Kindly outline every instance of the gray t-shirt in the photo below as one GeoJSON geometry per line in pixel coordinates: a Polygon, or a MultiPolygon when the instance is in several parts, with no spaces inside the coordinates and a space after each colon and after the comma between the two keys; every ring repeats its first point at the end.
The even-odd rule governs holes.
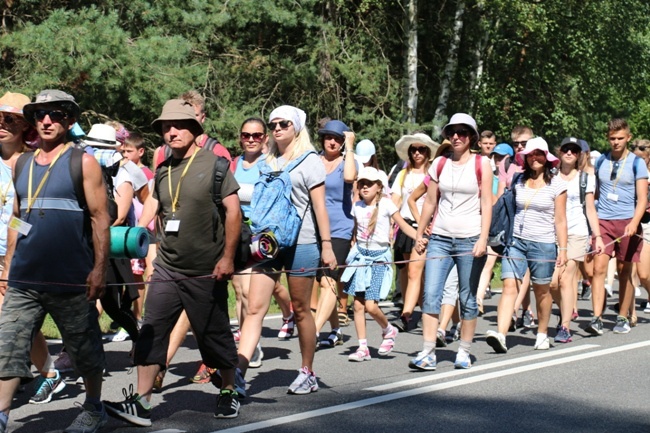
{"type": "MultiPolygon", "coordinates": [[[[319,185],[324,184],[326,177],[326,173],[325,168],[320,158],[316,153],[312,153],[305,158],[298,166],[294,167],[290,174],[291,181],[293,186],[291,194],[292,201],[299,215],[303,220],[298,240],[298,244],[310,244],[316,242],[316,232],[314,218],[310,196],[310,190],[319,185]]],[[[277,160],[277,167],[284,167],[288,162],[280,156],[277,160]]]]}

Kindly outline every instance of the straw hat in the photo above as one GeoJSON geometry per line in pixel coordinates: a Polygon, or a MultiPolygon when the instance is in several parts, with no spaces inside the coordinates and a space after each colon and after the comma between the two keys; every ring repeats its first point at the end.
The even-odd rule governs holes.
{"type": "Polygon", "coordinates": [[[400,159],[405,161],[409,161],[408,150],[411,145],[416,144],[422,144],[426,146],[430,149],[430,156],[433,157],[436,153],[436,151],[440,145],[440,144],[434,141],[427,135],[423,133],[416,133],[411,135],[405,135],[398,140],[395,146],[397,155],[400,159]]]}

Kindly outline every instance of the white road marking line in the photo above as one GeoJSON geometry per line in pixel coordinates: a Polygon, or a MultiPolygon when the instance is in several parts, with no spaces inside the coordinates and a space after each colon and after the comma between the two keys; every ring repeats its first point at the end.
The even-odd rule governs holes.
{"type": "Polygon", "coordinates": [[[385,391],[406,386],[415,385],[427,382],[441,380],[457,376],[464,375],[481,371],[510,366],[511,365],[537,361],[538,360],[551,357],[557,357],[566,354],[595,348],[601,346],[594,344],[586,344],[562,349],[542,352],[536,354],[512,359],[474,366],[470,369],[464,370],[455,370],[443,373],[434,373],[412,379],[366,388],[363,390],[374,391],[385,391]]]}
{"type": "Polygon", "coordinates": [[[346,411],[388,402],[395,400],[429,393],[513,375],[539,369],[583,360],[592,358],[650,346],[650,341],[646,341],[622,346],[599,350],[577,355],[522,366],[507,370],[499,371],[470,377],[448,382],[393,393],[352,402],[323,408],[244,425],[222,430],[218,430],[211,433],[240,433],[253,431],[306,420],[320,416],[346,411]]]}

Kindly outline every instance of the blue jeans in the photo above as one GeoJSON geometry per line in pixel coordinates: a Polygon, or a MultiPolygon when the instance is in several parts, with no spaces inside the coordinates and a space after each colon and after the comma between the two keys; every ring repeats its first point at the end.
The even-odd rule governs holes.
{"type": "Polygon", "coordinates": [[[555,243],[545,243],[521,239],[514,237],[514,244],[508,247],[504,255],[510,258],[502,259],[502,271],[501,276],[502,280],[509,279],[513,279],[522,280],[527,269],[530,268],[531,281],[532,283],[541,285],[550,283],[555,269],[555,261],[557,257],[557,252],[555,243]]]}
{"type": "Polygon", "coordinates": [[[471,255],[472,250],[479,236],[466,238],[453,238],[436,235],[431,235],[427,252],[427,260],[425,264],[424,297],[423,313],[430,314],[440,314],[445,282],[455,263],[458,274],[460,310],[460,315],[463,320],[472,320],[478,316],[478,309],[476,299],[476,294],[482,270],[486,261],[486,256],[478,257],[471,255]],[[450,257],[457,254],[467,254],[462,256],[450,257]]]}

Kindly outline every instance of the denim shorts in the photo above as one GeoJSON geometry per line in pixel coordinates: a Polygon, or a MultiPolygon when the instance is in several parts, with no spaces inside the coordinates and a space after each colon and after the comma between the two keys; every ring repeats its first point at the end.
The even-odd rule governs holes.
{"type": "Polygon", "coordinates": [[[502,265],[501,280],[512,279],[522,280],[528,268],[530,269],[531,278],[531,282],[535,284],[550,284],[555,268],[555,262],[557,258],[557,251],[555,243],[546,243],[527,240],[514,237],[514,244],[507,248],[504,255],[509,257],[502,260],[502,265]]]}
{"type": "Polygon", "coordinates": [[[320,251],[316,242],[312,244],[302,244],[287,248],[281,250],[276,258],[265,262],[260,263],[254,266],[255,269],[272,269],[279,270],[284,269],[288,276],[294,276],[311,277],[315,276],[317,272],[316,268],[320,266],[320,251]]]}
{"type": "Polygon", "coordinates": [[[439,314],[445,291],[446,282],[455,264],[458,274],[458,297],[460,304],[460,315],[462,320],[472,320],[478,316],[478,309],[476,301],[476,295],[481,273],[486,260],[486,256],[474,257],[471,253],[479,237],[459,238],[453,238],[437,235],[431,235],[427,251],[427,260],[425,264],[424,285],[424,301],[422,311],[427,314],[439,314]]]}

